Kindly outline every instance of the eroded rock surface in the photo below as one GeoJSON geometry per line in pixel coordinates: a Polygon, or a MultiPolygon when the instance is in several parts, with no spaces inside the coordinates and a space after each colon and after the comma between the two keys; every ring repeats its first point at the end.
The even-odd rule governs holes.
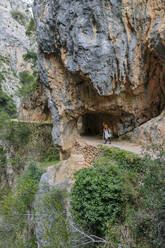
{"type": "MultiPolygon", "coordinates": [[[[101,150],[97,146],[93,145],[88,145],[78,141],[73,144],[73,148],[71,156],[66,160],[64,160],[53,166],[47,168],[47,172],[43,174],[40,181],[39,189],[36,195],[34,205],[36,213],[36,219],[35,217],[36,222],[35,229],[37,240],[38,248],[49,246],[47,244],[49,239],[47,240],[45,239],[46,231],[48,226],[55,226],[55,222],[57,222],[58,218],[55,218],[56,214],[55,209],[51,209],[51,208],[47,203],[48,195],[52,189],[64,189],[70,193],[71,187],[74,181],[74,173],[82,168],[86,168],[92,165],[92,164],[100,154],[101,150]]],[[[65,205],[66,211],[68,216],[70,216],[70,200],[68,197],[65,201],[65,205]]],[[[75,231],[73,235],[75,236],[75,231]]]]}
{"type": "Polygon", "coordinates": [[[0,29],[0,72],[2,76],[1,80],[3,90],[10,96],[12,97],[18,109],[19,109],[21,103],[20,98],[17,93],[19,86],[20,88],[19,77],[19,72],[26,70],[31,71],[31,64],[24,61],[23,55],[29,51],[36,50],[36,42],[30,40],[26,33],[26,25],[29,23],[31,15],[30,11],[27,5],[20,0],[4,0],[6,1],[1,1],[0,6],[0,24],[1,22],[0,29]],[[19,13],[22,17],[19,16],[17,20],[13,18],[12,13],[19,13]]]}
{"type": "Polygon", "coordinates": [[[93,0],[89,1],[81,0],[34,0],[33,10],[37,26],[37,31],[39,50],[39,59],[41,80],[42,80],[48,100],[54,125],[53,130],[53,135],[54,143],[60,146],[66,151],[70,149],[76,136],[84,132],[91,134],[98,134],[102,128],[102,122],[105,121],[111,124],[113,135],[119,136],[124,134],[138,126],[159,115],[164,108],[165,104],[165,21],[164,12],[165,14],[165,0],[136,1],[128,0],[93,0]]]}
{"type": "Polygon", "coordinates": [[[128,134],[128,135],[131,140],[132,141],[145,146],[152,147],[153,144],[160,148],[160,149],[165,150],[165,111],[163,111],[161,115],[152,119],[146,123],[135,129],[134,130],[132,133],[128,134]]]}

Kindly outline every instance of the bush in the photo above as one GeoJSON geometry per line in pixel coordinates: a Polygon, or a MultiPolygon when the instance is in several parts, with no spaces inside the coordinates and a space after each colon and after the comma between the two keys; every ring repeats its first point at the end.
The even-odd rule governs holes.
{"type": "Polygon", "coordinates": [[[37,54],[34,52],[28,51],[27,54],[26,54],[23,56],[25,61],[29,61],[30,59],[34,59],[36,62],[37,58],[37,54]]]}
{"type": "Polygon", "coordinates": [[[130,170],[133,170],[139,172],[143,172],[145,169],[144,164],[144,160],[139,156],[138,155],[128,151],[122,150],[118,148],[113,148],[109,149],[108,147],[104,147],[103,149],[102,147],[102,157],[107,158],[107,159],[112,161],[116,161],[118,165],[122,168],[130,170]]]}
{"type": "Polygon", "coordinates": [[[2,172],[6,166],[7,162],[6,156],[6,152],[2,146],[0,144],[0,171],[2,175],[2,172]]]}
{"type": "Polygon", "coordinates": [[[0,56],[0,66],[5,63],[5,64],[9,65],[10,64],[9,60],[5,57],[1,55],[0,56]]]}
{"type": "Polygon", "coordinates": [[[36,238],[34,232],[34,222],[31,216],[33,209],[33,202],[37,191],[39,187],[40,178],[44,171],[38,168],[35,163],[31,163],[25,172],[17,179],[15,188],[14,193],[10,193],[6,196],[0,202],[0,214],[6,217],[1,220],[0,227],[0,241],[1,247],[9,247],[13,248],[17,247],[26,248],[26,247],[31,248],[37,248],[36,238]]]}
{"type": "Polygon", "coordinates": [[[19,73],[19,75],[21,82],[23,85],[33,83],[35,81],[33,75],[31,74],[29,74],[29,72],[25,70],[25,71],[19,73]]]}
{"type": "MultiPolygon", "coordinates": [[[[109,225],[107,229],[107,237],[108,243],[105,247],[109,248],[111,247],[118,248],[119,246],[124,247],[153,248],[163,248],[165,240],[164,236],[165,220],[164,196],[165,188],[164,182],[165,160],[165,152],[159,150],[157,153],[158,156],[157,159],[152,159],[148,155],[142,159],[141,158],[141,170],[139,165],[138,171],[133,166],[131,171],[134,171],[134,180],[136,183],[132,184],[132,190],[134,199],[133,203],[129,200],[126,206],[125,213],[125,219],[123,223],[113,225],[109,225]]],[[[127,173],[130,168],[124,167],[123,170],[124,174],[127,173]]],[[[154,152],[150,150],[150,155],[154,152]]],[[[124,178],[127,179],[127,176],[124,178]]]]}
{"type": "Polygon", "coordinates": [[[34,200],[35,196],[36,193],[38,189],[39,183],[41,176],[44,172],[45,171],[37,167],[37,166],[34,162],[32,163],[31,163],[26,171],[17,179],[15,197],[15,204],[16,208],[19,213],[24,213],[29,210],[30,211],[32,211],[32,204],[34,200]]]}
{"type": "MultiPolygon", "coordinates": [[[[4,71],[2,72],[0,72],[0,114],[2,114],[2,112],[6,112],[9,116],[15,116],[17,111],[16,112],[16,107],[12,98],[9,96],[3,91],[1,83],[5,80],[4,71]]],[[[6,59],[2,56],[0,56],[0,62],[3,61],[1,62],[6,62],[6,59]]]]}
{"type": "Polygon", "coordinates": [[[17,10],[12,10],[11,13],[12,17],[20,24],[23,25],[25,25],[26,21],[26,19],[25,15],[21,12],[17,10]]]}
{"type": "Polygon", "coordinates": [[[35,31],[36,30],[35,27],[35,23],[34,18],[31,18],[30,22],[29,23],[26,28],[26,34],[27,36],[31,36],[35,31]]]}
{"type": "Polygon", "coordinates": [[[158,158],[153,160],[148,156],[142,158],[132,153],[115,148],[102,148],[102,155],[95,163],[93,167],[78,171],[75,175],[75,182],[72,187],[71,196],[71,207],[74,220],[78,222],[84,229],[89,231],[93,234],[105,236],[107,241],[106,248],[116,248],[121,247],[128,248],[132,247],[145,248],[163,248],[165,240],[164,234],[165,224],[165,186],[164,182],[165,162],[165,152],[161,151],[157,152],[158,158]]]}
{"type": "Polygon", "coordinates": [[[18,173],[19,173],[22,171],[20,170],[24,168],[24,162],[22,156],[16,154],[16,155],[13,156],[15,157],[11,157],[10,162],[12,166],[12,167],[14,170],[15,171],[18,173]]]}
{"type": "Polygon", "coordinates": [[[28,71],[25,70],[25,71],[19,73],[20,81],[20,82],[22,86],[19,90],[19,95],[24,97],[28,96],[32,96],[33,95],[35,90],[36,90],[38,86],[39,76],[38,78],[38,73],[29,74],[28,71]]]}
{"type": "Polygon", "coordinates": [[[53,146],[51,146],[47,149],[44,149],[42,153],[41,160],[41,161],[48,162],[61,160],[60,159],[59,153],[58,149],[53,146]]]}
{"type": "Polygon", "coordinates": [[[23,146],[28,143],[31,132],[29,125],[26,123],[19,122],[17,123],[12,122],[9,120],[7,124],[7,128],[4,132],[3,135],[5,140],[9,142],[9,144],[11,144],[16,148],[22,147],[23,146]]]}
{"type": "Polygon", "coordinates": [[[75,220],[91,232],[97,235],[104,235],[106,228],[107,223],[108,223],[110,219],[112,223],[122,220],[122,213],[126,203],[124,201],[123,192],[122,174],[120,170],[116,165],[111,163],[102,166],[98,166],[91,168],[86,168],[79,171],[75,175],[75,183],[73,186],[71,194],[71,202],[72,212],[75,220]]]}
{"type": "Polygon", "coordinates": [[[73,247],[71,244],[71,232],[68,221],[65,208],[65,203],[66,193],[64,189],[58,189],[54,187],[49,188],[49,187],[45,185],[45,192],[43,192],[42,197],[38,197],[38,202],[35,202],[36,212],[40,214],[37,217],[37,223],[40,223],[40,227],[41,233],[40,238],[40,242],[45,244],[45,247],[50,248],[58,247],[61,248],[69,248],[73,247]],[[46,208],[46,213],[45,211],[46,208]]]}
{"type": "Polygon", "coordinates": [[[5,78],[2,72],[0,72],[0,83],[5,80],[5,78]]]}
{"type": "Polygon", "coordinates": [[[12,117],[15,116],[17,111],[16,112],[16,107],[14,103],[12,98],[8,96],[5,92],[4,93],[0,84],[0,114],[2,114],[2,112],[6,112],[8,115],[12,117]]]}
{"type": "Polygon", "coordinates": [[[16,186],[14,194],[10,193],[9,196],[5,197],[3,201],[1,203],[1,207],[0,212],[3,214],[9,214],[13,215],[12,211],[15,210],[16,215],[19,214],[25,213],[32,210],[32,204],[34,200],[35,195],[38,189],[38,187],[41,175],[45,172],[41,169],[37,167],[37,166],[33,161],[28,167],[26,171],[20,176],[18,178],[16,182],[16,186]]]}
{"type": "Polygon", "coordinates": [[[5,77],[1,71],[0,74],[0,114],[1,112],[5,112],[7,113],[11,116],[14,116],[15,115],[17,111],[16,112],[16,107],[14,103],[12,98],[5,93],[2,89],[1,83],[5,80],[5,77]]]}
{"type": "Polygon", "coordinates": [[[27,53],[23,55],[24,60],[27,61],[31,61],[31,59],[34,67],[35,67],[37,63],[37,54],[35,52],[29,51],[27,53]]]}

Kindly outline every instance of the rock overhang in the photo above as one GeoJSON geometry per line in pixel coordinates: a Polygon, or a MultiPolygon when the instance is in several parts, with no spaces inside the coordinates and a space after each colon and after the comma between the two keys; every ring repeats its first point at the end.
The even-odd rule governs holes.
{"type": "MultiPolygon", "coordinates": [[[[155,9],[154,2],[150,3],[143,3],[139,0],[134,3],[125,0],[121,1],[103,1],[99,0],[83,1],[58,0],[45,2],[34,0],[34,14],[37,24],[38,40],[40,55],[39,59],[41,67],[41,79],[44,83],[46,95],[48,99],[54,122],[53,136],[55,144],[59,144],[65,147],[65,144],[70,142],[77,134],[77,122],[80,116],[89,115],[92,113],[99,114],[106,114],[112,117],[118,113],[118,116],[131,116],[132,130],[136,125],[140,125],[153,117],[159,115],[165,105],[165,101],[164,97],[165,93],[164,82],[165,75],[164,68],[164,54],[163,56],[165,23],[163,17],[162,12],[155,9]]],[[[116,133],[122,134],[128,131],[124,128],[125,120],[122,125],[115,125],[120,127],[116,133]]],[[[157,0],[159,6],[163,6],[161,2],[157,0]]]]}

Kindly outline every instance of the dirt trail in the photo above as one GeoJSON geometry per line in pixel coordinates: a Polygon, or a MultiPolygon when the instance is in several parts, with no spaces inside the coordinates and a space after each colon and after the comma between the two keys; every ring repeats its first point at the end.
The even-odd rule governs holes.
{"type": "Polygon", "coordinates": [[[141,154],[142,148],[143,147],[134,143],[132,143],[128,141],[116,140],[112,140],[112,143],[110,144],[104,144],[104,140],[101,137],[97,136],[82,136],[79,141],[81,142],[79,143],[83,143],[89,145],[95,146],[99,145],[103,145],[111,147],[117,147],[121,149],[136,153],[137,154],[141,154]]]}
{"type": "MultiPolygon", "coordinates": [[[[128,141],[116,140],[112,140],[112,143],[110,144],[104,144],[104,140],[99,136],[82,136],[78,139],[78,143],[82,144],[84,147],[84,145],[93,146],[97,147],[97,145],[103,145],[111,147],[117,147],[121,149],[136,153],[137,154],[141,154],[142,148],[143,147],[134,143],[132,143],[128,141]]],[[[52,124],[52,121],[45,121],[41,122],[35,121],[25,120],[15,119],[11,119],[12,122],[32,123],[41,124],[52,124]]]]}
{"type": "Polygon", "coordinates": [[[15,122],[24,123],[28,123],[33,124],[31,123],[38,124],[52,124],[52,121],[35,121],[27,120],[15,119],[11,119],[11,122],[15,122]]]}
{"type": "MultiPolygon", "coordinates": [[[[142,146],[138,145],[134,143],[132,143],[128,141],[116,140],[112,140],[112,143],[110,144],[104,144],[104,140],[99,136],[83,136],[79,138],[78,142],[79,142],[84,145],[87,144],[85,145],[95,146],[95,147],[100,144],[111,147],[117,147],[121,149],[133,152],[137,154],[141,154],[142,146]]],[[[15,119],[11,119],[12,122],[32,123],[41,124],[52,124],[52,121],[45,121],[41,122],[35,121],[25,120],[15,119]]]]}
{"type": "MultiPolygon", "coordinates": [[[[71,185],[74,181],[74,173],[79,170],[83,168],[87,168],[91,166],[101,154],[101,151],[98,145],[103,145],[104,143],[103,139],[100,138],[102,137],[92,136],[82,136],[84,137],[79,137],[73,144],[71,153],[69,158],[66,160],[61,161],[60,166],[55,174],[54,181],[57,184],[63,183],[66,179],[71,185]]],[[[131,143],[128,141],[112,140],[112,144],[108,144],[104,146],[113,147],[117,147],[121,149],[133,152],[137,154],[141,154],[141,151],[142,147],[135,144],[131,143]]],[[[53,166],[49,169],[53,170],[53,166]]],[[[54,175],[53,171],[50,174],[54,175]]]]}

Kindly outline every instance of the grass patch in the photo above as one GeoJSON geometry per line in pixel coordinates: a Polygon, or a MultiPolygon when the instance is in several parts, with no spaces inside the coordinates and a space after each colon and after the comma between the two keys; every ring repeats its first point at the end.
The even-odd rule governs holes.
{"type": "Polygon", "coordinates": [[[10,12],[13,18],[14,19],[20,24],[24,26],[26,22],[26,18],[24,14],[21,12],[17,10],[13,10],[10,12]]]}
{"type": "Polygon", "coordinates": [[[30,36],[36,32],[34,31],[36,31],[34,18],[31,18],[31,19],[29,23],[26,27],[26,35],[29,36],[30,36]]]}
{"type": "Polygon", "coordinates": [[[51,166],[55,165],[59,163],[59,160],[54,160],[56,161],[44,162],[40,162],[38,163],[39,167],[45,169],[51,166]]]}

